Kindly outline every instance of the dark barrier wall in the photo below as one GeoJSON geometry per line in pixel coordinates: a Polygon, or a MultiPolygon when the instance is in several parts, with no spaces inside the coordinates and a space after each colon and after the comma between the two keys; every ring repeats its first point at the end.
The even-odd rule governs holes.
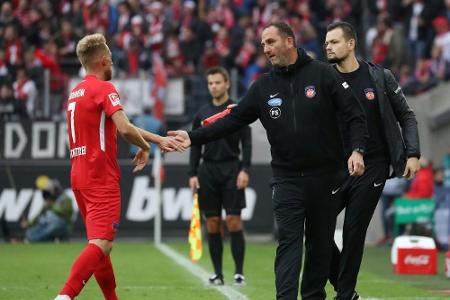
{"type": "MultiPolygon", "coordinates": [[[[0,164],[2,160],[31,160],[35,161],[58,160],[69,159],[67,126],[66,122],[25,121],[17,122],[4,122],[0,121],[0,164]]],[[[119,158],[128,158],[128,146],[122,139],[118,139],[118,154],[119,158]]]]}
{"type": "MultiPolygon", "coordinates": [[[[33,217],[38,213],[43,203],[41,192],[36,188],[35,183],[36,178],[41,175],[46,175],[52,178],[58,178],[70,194],[69,178],[70,168],[66,161],[57,166],[45,165],[6,165],[4,160],[0,167],[0,218],[4,218],[13,232],[18,231],[18,225],[22,216],[33,217]]],[[[150,174],[150,166],[144,172],[134,175],[130,164],[122,164],[122,178],[121,182],[122,194],[122,217],[119,231],[120,235],[137,236],[149,236],[153,234],[153,223],[156,210],[155,201],[156,193],[150,174]]],[[[161,192],[162,204],[161,210],[163,235],[179,235],[187,232],[191,216],[192,196],[188,187],[187,166],[166,166],[166,179],[161,192]]],[[[243,211],[246,231],[256,233],[271,233],[273,225],[271,193],[268,182],[272,172],[268,166],[254,166],[252,170],[250,187],[246,190],[248,207],[243,211]]],[[[78,214],[74,234],[76,236],[81,236],[84,230],[78,214]]]]}
{"type": "MultiPolygon", "coordinates": [[[[41,192],[36,188],[35,181],[38,176],[43,175],[53,178],[58,178],[63,186],[70,194],[70,172],[67,127],[66,122],[22,121],[24,122],[0,122],[0,219],[6,220],[9,228],[13,231],[17,231],[22,217],[31,218],[39,212],[43,203],[41,192]]],[[[119,235],[140,236],[149,236],[153,234],[153,223],[156,210],[155,202],[156,192],[150,175],[151,167],[136,175],[132,173],[128,151],[128,145],[119,137],[118,152],[122,173],[121,187],[122,191],[122,218],[119,231],[119,235]]],[[[166,180],[163,185],[161,194],[162,202],[162,224],[163,234],[186,234],[191,216],[192,196],[188,186],[187,165],[167,165],[166,170],[166,180]]],[[[269,182],[271,171],[268,165],[252,166],[250,187],[246,189],[248,207],[242,212],[246,230],[250,232],[271,233],[273,226],[273,219],[270,187],[269,182]]],[[[80,236],[85,232],[78,213],[73,235],[80,236]]]]}

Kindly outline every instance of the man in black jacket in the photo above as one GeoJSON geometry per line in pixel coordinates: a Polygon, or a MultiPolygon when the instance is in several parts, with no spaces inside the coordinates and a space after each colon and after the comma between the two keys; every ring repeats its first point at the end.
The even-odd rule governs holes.
{"type": "Polygon", "coordinates": [[[312,59],[301,49],[296,48],[295,37],[290,27],[284,23],[276,23],[268,26],[262,32],[261,43],[265,54],[273,65],[273,69],[270,73],[262,75],[250,88],[239,104],[227,116],[211,125],[189,132],[182,131],[168,132],[187,146],[205,143],[226,136],[259,118],[266,130],[268,139],[271,146],[273,178],[272,188],[274,211],[279,233],[275,264],[277,299],[290,300],[297,299],[303,244],[303,232],[306,237],[305,246],[306,250],[301,292],[303,300],[326,299],[325,286],[329,273],[335,223],[335,213],[341,188],[345,175],[341,168],[345,165],[343,148],[337,121],[338,114],[350,128],[353,151],[347,164],[350,175],[359,176],[365,171],[362,156],[368,134],[363,110],[349,87],[329,65],[312,59]]]}
{"type": "MultiPolygon", "coordinates": [[[[343,231],[343,248],[341,253],[335,244],[330,274],[330,281],[337,292],[337,300],[355,300],[359,298],[355,288],[363,251],[366,232],[384,186],[386,180],[390,175],[390,165],[394,175],[398,177],[402,176],[411,179],[419,169],[418,159],[420,155],[417,124],[414,113],[409,107],[399,85],[390,71],[379,66],[356,59],[355,53],[356,41],[356,34],[352,26],[345,22],[336,22],[328,26],[325,44],[328,61],[332,63],[357,96],[366,113],[369,136],[364,155],[366,167],[364,175],[357,178],[348,178],[342,190],[341,202],[339,205],[338,214],[346,207],[343,231]],[[398,124],[402,127],[401,133],[398,124]]],[[[350,154],[352,146],[346,123],[341,122],[341,127],[344,139],[345,151],[350,154]]]]}
{"type": "MultiPolygon", "coordinates": [[[[189,183],[192,190],[198,189],[199,203],[200,208],[206,218],[208,237],[208,245],[211,259],[215,273],[209,280],[210,284],[223,285],[222,259],[223,247],[221,233],[222,207],[226,212],[226,224],[230,233],[231,251],[235,263],[234,284],[239,285],[245,284],[245,279],[243,275],[243,268],[245,248],[245,242],[242,228],[241,211],[245,206],[245,190],[249,181],[249,171],[251,156],[251,128],[245,125],[242,129],[219,140],[207,143],[202,149],[201,145],[192,146],[190,154],[189,183]],[[238,144],[242,144],[242,163],[239,159],[240,148],[238,144]]],[[[229,74],[223,67],[213,67],[206,72],[209,92],[212,97],[211,102],[203,106],[194,117],[192,130],[201,128],[203,121],[216,114],[221,112],[234,103],[229,97],[228,91],[230,86],[229,74]]]]}

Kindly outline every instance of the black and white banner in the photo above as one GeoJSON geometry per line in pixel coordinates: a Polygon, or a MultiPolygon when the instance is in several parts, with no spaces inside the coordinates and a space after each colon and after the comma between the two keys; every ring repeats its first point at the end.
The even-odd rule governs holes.
{"type": "MultiPolygon", "coordinates": [[[[38,214],[43,204],[41,192],[36,187],[35,182],[37,177],[41,175],[59,179],[65,190],[73,195],[70,189],[70,168],[67,162],[59,165],[35,164],[26,166],[14,164],[7,165],[4,160],[0,165],[0,218],[4,218],[13,231],[18,230],[18,225],[22,217],[32,218],[38,214]]],[[[122,173],[121,181],[122,201],[121,223],[119,231],[120,235],[134,236],[153,235],[153,221],[157,208],[155,200],[156,192],[151,177],[151,166],[147,167],[144,172],[133,174],[131,164],[123,163],[121,167],[122,173]]],[[[187,231],[192,211],[192,195],[188,186],[187,165],[170,165],[166,168],[166,180],[162,187],[161,196],[161,210],[163,234],[179,234],[187,231]]],[[[273,219],[271,193],[268,183],[271,175],[270,166],[253,166],[251,175],[250,184],[246,191],[247,205],[242,214],[246,231],[256,233],[271,233],[273,228],[273,219]]],[[[81,236],[84,232],[84,228],[78,215],[73,235],[81,236]]]]}
{"type": "MultiPolygon", "coordinates": [[[[5,160],[60,160],[69,158],[69,144],[67,130],[67,122],[63,121],[59,122],[43,121],[23,121],[19,122],[0,122],[0,164],[5,160]]],[[[118,139],[118,154],[119,158],[129,158],[128,145],[122,139],[118,139]]]]}

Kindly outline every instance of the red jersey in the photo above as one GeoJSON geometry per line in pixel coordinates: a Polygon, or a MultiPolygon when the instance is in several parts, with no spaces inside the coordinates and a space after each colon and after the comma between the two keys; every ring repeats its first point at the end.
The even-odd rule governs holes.
{"type": "Polygon", "coordinates": [[[113,84],[109,82],[97,79],[94,75],[88,75],[70,92],[67,111],[68,129],[70,146],[71,172],[71,185],[73,190],[96,188],[119,189],[120,171],[117,159],[117,129],[111,118],[112,114],[121,109],[120,98],[113,84]]]}

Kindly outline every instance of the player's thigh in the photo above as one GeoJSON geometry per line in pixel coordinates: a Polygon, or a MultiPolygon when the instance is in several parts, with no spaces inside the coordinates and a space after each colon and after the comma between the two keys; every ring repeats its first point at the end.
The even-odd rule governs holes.
{"type": "Polygon", "coordinates": [[[121,209],[120,202],[120,190],[114,190],[90,189],[83,191],[86,208],[86,226],[88,238],[89,240],[98,239],[103,239],[111,241],[115,239],[115,236],[119,226],[121,209]]]}
{"type": "Polygon", "coordinates": [[[86,201],[84,197],[84,195],[81,190],[73,190],[77,204],[80,214],[84,223],[86,220],[86,207],[85,203],[86,201]]]}

